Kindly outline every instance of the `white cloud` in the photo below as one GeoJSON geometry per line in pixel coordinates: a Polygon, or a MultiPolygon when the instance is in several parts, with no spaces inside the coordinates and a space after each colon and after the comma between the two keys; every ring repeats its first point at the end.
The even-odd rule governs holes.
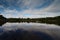
{"type": "MultiPolygon", "coordinates": [[[[18,6],[23,9],[24,8],[26,7],[30,9],[25,9],[21,11],[19,11],[15,9],[11,10],[7,8],[8,9],[4,9],[4,11],[0,13],[3,15],[8,18],[11,17],[17,17],[15,18],[19,17],[23,18],[21,17],[28,18],[26,17],[32,18],[43,17],[47,17],[60,16],[60,0],[56,0],[50,5],[45,8],[41,9],[33,9],[37,6],[41,5],[46,1],[40,0],[18,0],[16,4],[14,5],[18,6]],[[22,4],[20,4],[20,1],[22,1],[22,4]]],[[[11,6],[12,4],[8,4],[11,6]]],[[[11,3],[11,1],[9,1],[10,3],[11,3]]],[[[11,0],[13,1],[15,0],[11,0]]],[[[9,0],[7,0],[7,1],[8,1],[9,0]]],[[[12,3],[13,3],[14,2],[12,2],[12,3]]]]}
{"type": "Polygon", "coordinates": [[[56,1],[44,10],[44,11],[49,12],[60,12],[60,0],[54,0],[56,1]]]}
{"type": "Polygon", "coordinates": [[[50,12],[44,12],[40,10],[30,10],[18,11],[14,9],[15,10],[4,10],[4,12],[2,12],[2,16],[3,15],[8,18],[11,17],[12,17],[16,18],[14,17],[19,18],[17,17],[24,18],[35,18],[48,17],[52,17],[60,15],[58,12],[58,14],[50,12]]]}

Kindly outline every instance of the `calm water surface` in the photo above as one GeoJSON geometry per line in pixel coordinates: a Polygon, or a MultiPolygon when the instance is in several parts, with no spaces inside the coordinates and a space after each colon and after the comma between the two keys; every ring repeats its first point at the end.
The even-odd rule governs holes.
{"type": "Polygon", "coordinates": [[[60,26],[52,24],[48,24],[40,23],[25,23],[27,22],[23,23],[7,23],[9,22],[6,23],[0,27],[1,28],[3,28],[5,30],[14,30],[18,29],[31,30],[47,30],[45,29],[50,30],[50,29],[53,30],[60,30],[60,26]]]}
{"type": "Polygon", "coordinates": [[[0,30],[6,31],[13,30],[21,29],[29,31],[39,31],[47,34],[53,37],[54,38],[56,38],[56,40],[60,40],[60,26],[52,24],[48,24],[40,23],[7,23],[9,22],[5,23],[4,25],[0,26],[0,30]]]}

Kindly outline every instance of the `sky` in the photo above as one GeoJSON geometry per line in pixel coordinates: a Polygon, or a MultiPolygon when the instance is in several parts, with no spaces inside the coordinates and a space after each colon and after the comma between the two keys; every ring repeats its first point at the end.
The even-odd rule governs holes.
{"type": "Polygon", "coordinates": [[[60,16],[60,0],[0,0],[0,15],[2,15],[7,18],[38,18],[49,17],[60,16]]]}

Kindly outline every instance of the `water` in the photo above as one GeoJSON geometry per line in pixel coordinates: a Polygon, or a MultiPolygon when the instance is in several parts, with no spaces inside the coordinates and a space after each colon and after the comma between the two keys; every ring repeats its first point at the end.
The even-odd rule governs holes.
{"type": "MultiPolygon", "coordinates": [[[[60,26],[52,24],[39,23],[25,23],[27,22],[23,23],[7,23],[9,22],[5,23],[4,25],[0,26],[0,34],[1,36],[2,32],[5,32],[13,30],[13,31],[18,30],[18,29],[27,31],[31,32],[33,31],[36,32],[34,31],[39,32],[46,35],[46,34],[50,36],[55,40],[60,40],[60,26]]],[[[40,34],[40,36],[41,36],[41,35],[40,34]]],[[[46,36],[46,38],[47,38],[47,37],[46,36]]]]}
{"type": "Polygon", "coordinates": [[[5,30],[14,30],[18,29],[31,30],[47,30],[45,29],[51,30],[49,29],[53,30],[56,29],[54,30],[59,30],[60,28],[60,26],[52,24],[48,24],[40,23],[7,23],[9,22],[5,23],[6,24],[2,25],[1,29],[2,28],[5,30]]]}

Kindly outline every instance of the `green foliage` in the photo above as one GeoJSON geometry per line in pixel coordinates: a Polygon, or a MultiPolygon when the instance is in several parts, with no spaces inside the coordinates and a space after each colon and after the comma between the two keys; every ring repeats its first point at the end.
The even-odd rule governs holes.
{"type": "Polygon", "coordinates": [[[44,23],[55,24],[59,24],[60,26],[60,16],[56,16],[58,17],[52,17],[40,18],[30,18],[32,19],[28,18],[10,18],[9,17],[8,22],[35,22],[44,23]]]}
{"type": "Polygon", "coordinates": [[[0,26],[6,22],[7,21],[6,18],[1,15],[0,16],[0,26]]]}
{"type": "Polygon", "coordinates": [[[34,22],[43,23],[56,24],[60,25],[60,16],[52,17],[40,18],[8,18],[6,19],[6,18],[1,15],[0,16],[0,23],[5,22],[6,22],[7,19],[7,23],[8,22],[34,22]]]}

